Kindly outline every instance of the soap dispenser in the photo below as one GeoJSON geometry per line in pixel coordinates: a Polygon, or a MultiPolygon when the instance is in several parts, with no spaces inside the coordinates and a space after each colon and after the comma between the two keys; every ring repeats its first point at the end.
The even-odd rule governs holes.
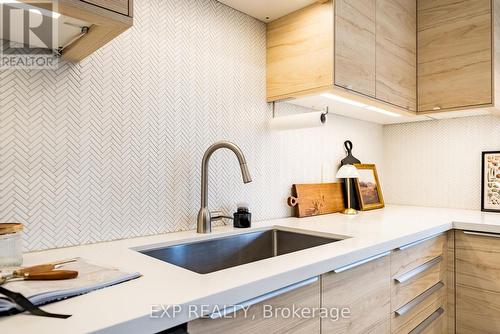
{"type": "Polygon", "coordinates": [[[248,204],[244,203],[239,203],[237,207],[237,211],[233,215],[234,218],[233,223],[235,228],[247,228],[251,227],[251,214],[249,211],[248,204]]]}

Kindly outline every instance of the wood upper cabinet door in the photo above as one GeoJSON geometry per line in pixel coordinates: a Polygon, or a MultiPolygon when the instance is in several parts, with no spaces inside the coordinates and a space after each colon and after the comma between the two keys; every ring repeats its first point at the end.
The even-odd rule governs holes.
{"type": "Polygon", "coordinates": [[[334,272],[322,275],[322,308],[340,310],[344,308],[350,309],[350,316],[337,319],[332,319],[325,317],[321,319],[322,333],[335,334],[357,334],[376,333],[385,334],[390,333],[390,259],[388,255],[381,258],[339,273],[334,272]]]}
{"type": "Polygon", "coordinates": [[[320,309],[320,281],[319,279],[314,282],[248,307],[246,311],[242,310],[223,318],[216,319],[204,318],[197,319],[188,323],[188,332],[191,334],[256,334],[320,334],[320,321],[318,311],[313,316],[312,311],[320,309]],[[293,312],[293,308],[298,308],[310,310],[311,314],[301,313],[298,316],[291,313],[287,315],[288,311],[293,312]]]}
{"type": "Polygon", "coordinates": [[[376,98],[383,101],[412,111],[416,110],[417,83],[416,54],[416,0],[377,0],[376,5],[376,98]]]}
{"type": "Polygon", "coordinates": [[[273,101],[308,92],[327,88],[333,86],[333,5],[331,0],[323,3],[316,3],[267,24],[267,101],[273,101]]]}
{"type": "Polygon", "coordinates": [[[335,7],[335,84],[368,96],[375,97],[375,23],[376,4],[375,0],[335,0],[335,7]]]}
{"type": "Polygon", "coordinates": [[[463,108],[493,104],[492,90],[492,29],[491,0],[418,0],[418,97],[419,111],[430,111],[444,109],[463,108]]]}
{"type": "Polygon", "coordinates": [[[456,333],[460,334],[469,333],[496,334],[500,333],[500,235],[485,236],[470,234],[466,232],[456,230],[455,234],[456,302],[456,333]]]}
{"type": "Polygon", "coordinates": [[[128,15],[129,15],[129,0],[82,0],[85,2],[104,8],[121,14],[128,15]]]}

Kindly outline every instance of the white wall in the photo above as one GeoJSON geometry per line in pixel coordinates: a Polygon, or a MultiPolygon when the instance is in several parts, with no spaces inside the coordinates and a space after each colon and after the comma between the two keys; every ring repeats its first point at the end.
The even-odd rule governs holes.
{"type": "Polygon", "coordinates": [[[381,163],[382,159],[382,126],[332,116],[328,127],[279,134],[271,133],[266,126],[272,111],[265,101],[265,24],[213,0],[135,0],[134,27],[79,64],[63,63],[57,71],[0,71],[0,221],[18,221],[26,224],[25,243],[27,250],[66,246],[190,229],[194,228],[199,203],[201,158],[206,148],[216,140],[229,139],[239,144],[245,152],[254,181],[243,186],[235,157],[225,151],[214,155],[210,168],[210,207],[233,211],[237,201],[249,201],[255,219],[283,217],[291,214],[284,201],[293,182],[320,182],[322,162],[337,163],[344,156],[342,142],[348,138],[354,142],[356,155],[364,161],[381,163]]]}
{"type": "Polygon", "coordinates": [[[480,209],[481,175],[481,151],[500,150],[500,118],[495,116],[472,117],[384,126],[383,154],[385,182],[384,191],[386,203],[472,209],[480,209]]]}

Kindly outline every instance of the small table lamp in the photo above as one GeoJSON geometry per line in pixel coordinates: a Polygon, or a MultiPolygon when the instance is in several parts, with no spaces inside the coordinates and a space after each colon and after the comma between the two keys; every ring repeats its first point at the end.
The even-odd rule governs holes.
{"type": "Polygon", "coordinates": [[[341,166],[336,175],[336,177],[340,179],[341,178],[345,179],[345,183],[347,191],[347,202],[346,209],[342,212],[345,214],[352,215],[357,214],[356,210],[352,208],[350,208],[350,179],[353,178],[357,178],[360,176],[358,171],[356,167],[348,164],[341,166]]]}

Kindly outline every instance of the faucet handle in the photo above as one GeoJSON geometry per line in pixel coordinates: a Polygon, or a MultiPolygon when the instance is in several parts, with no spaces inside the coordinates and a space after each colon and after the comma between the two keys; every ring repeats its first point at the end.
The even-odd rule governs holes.
{"type": "Polygon", "coordinates": [[[222,211],[218,210],[216,211],[211,211],[210,213],[211,221],[213,221],[217,222],[221,221],[225,224],[223,225],[227,225],[225,221],[222,219],[233,219],[233,217],[225,215],[224,215],[222,211]]]}

